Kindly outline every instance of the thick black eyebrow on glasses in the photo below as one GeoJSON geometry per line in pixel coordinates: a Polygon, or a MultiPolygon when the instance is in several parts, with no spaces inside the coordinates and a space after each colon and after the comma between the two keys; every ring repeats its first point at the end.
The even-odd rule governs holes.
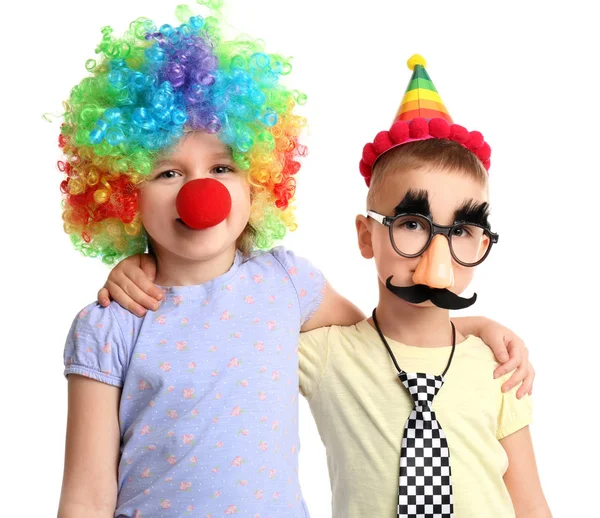
{"type": "Polygon", "coordinates": [[[488,219],[490,212],[490,205],[486,202],[477,202],[472,199],[465,201],[461,207],[455,211],[454,222],[457,223],[461,222],[479,225],[489,229],[490,225],[488,219]]]}
{"type": "Polygon", "coordinates": [[[428,196],[428,192],[425,190],[419,190],[409,189],[403,199],[394,209],[394,215],[405,213],[409,213],[418,214],[426,216],[431,216],[431,211],[428,196]]]}

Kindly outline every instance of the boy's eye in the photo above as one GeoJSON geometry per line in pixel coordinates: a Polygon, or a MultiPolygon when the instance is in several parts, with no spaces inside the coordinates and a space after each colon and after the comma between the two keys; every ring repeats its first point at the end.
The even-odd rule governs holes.
{"type": "Polygon", "coordinates": [[[404,222],[403,225],[407,230],[419,230],[423,227],[422,226],[419,221],[414,220],[411,220],[404,222]]]}
{"type": "Polygon", "coordinates": [[[227,173],[234,172],[234,169],[232,167],[223,165],[219,165],[212,168],[211,172],[218,175],[221,174],[227,173]]]}
{"type": "Polygon", "coordinates": [[[452,234],[453,237],[459,237],[473,239],[481,239],[484,233],[483,229],[477,226],[473,225],[460,225],[462,226],[455,227],[452,234]]]}
{"type": "Polygon", "coordinates": [[[169,179],[175,178],[180,175],[179,174],[178,172],[172,170],[168,170],[161,173],[156,176],[156,178],[160,178],[169,179]]]}

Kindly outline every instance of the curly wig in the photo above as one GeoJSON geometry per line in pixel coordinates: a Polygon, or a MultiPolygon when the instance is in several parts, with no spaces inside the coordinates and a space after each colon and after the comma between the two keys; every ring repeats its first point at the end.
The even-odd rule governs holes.
{"type": "Polygon", "coordinates": [[[267,248],[295,227],[292,202],[295,191],[295,176],[301,166],[297,158],[306,154],[306,148],[297,141],[306,120],[293,112],[296,105],[305,103],[306,95],[281,85],[281,79],[292,71],[289,58],[264,52],[264,42],[246,37],[227,40],[221,36],[220,12],[214,7],[206,18],[196,15],[186,6],[179,6],[176,12],[180,26],[158,25],[146,18],[136,19],[121,38],[114,37],[112,27],[103,27],[101,41],[96,49],[99,59],[85,62],[89,75],[73,88],[67,101],[59,141],[64,157],[57,165],[65,176],[61,184],[64,227],[75,247],[85,255],[100,258],[109,265],[128,256],[146,250],[147,241],[138,210],[138,188],[152,170],[158,155],[176,144],[187,131],[199,130],[215,134],[231,151],[234,161],[246,174],[252,190],[252,206],[250,220],[239,241],[243,249],[267,248]]]}

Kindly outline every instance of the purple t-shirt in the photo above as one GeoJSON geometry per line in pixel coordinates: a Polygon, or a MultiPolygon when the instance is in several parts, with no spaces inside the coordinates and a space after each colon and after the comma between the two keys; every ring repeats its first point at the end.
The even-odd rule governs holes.
{"type": "Polygon", "coordinates": [[[203,285],[165,288],[165,299],[159,310],[140,319],[113,302],[107,309],[91,303],[75,318],[65,348],[65,374],[80,374],[123,389],[119,408],[121,451],[118,475],[118,500],[115,517],[153,518],[189,516],[215,518],[233,514],[253,518],[308,518],[298,479],[298,367],[297,342],[301,325],[316,311],[322,299],[325,281],[321,273],[307,262],[281,247],[255,255],[244,261],[238,252],[230,271],[203,285]]]}

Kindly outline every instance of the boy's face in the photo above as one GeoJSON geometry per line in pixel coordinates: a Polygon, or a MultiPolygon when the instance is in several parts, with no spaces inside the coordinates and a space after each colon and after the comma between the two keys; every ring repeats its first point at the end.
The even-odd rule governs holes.
{"type": "MultiPolygon", "coordinates": [[[[369,209],[382,215],[392,217],[405,212],[415,213],[430,218],[435,224],[449,226],[464,220],[465,214],[473,222],[487,223],[487,213],[485,209],[488,198],[486,186],[482,182],[466,175],[433,168],[421,168],[397,174],[390,172],[380,186],[369,209]]],[[[380,281],[385,286],[387,279],[393,276],[392,285],[405,287],[423,284],[431,288],[446,289],[458,295],[467,288],[474,274],[474,268],[461,265],[452,257],[449,240],[443,235],[435,235],[426,250],[418,257],[406,258],[399,254],[391,244],[389,228],[370,218],[359,216],[356,221],[361,254],[366,258],[374,257],[380,281]]],[[[402,236],[408,236],[401,246],[414,241],[415,233],[423,232],[417,218],[402,224],[402,236]]],[[[477,250],[486,250],[489,244],[488,236],[477,237],[477,250]]],[[[459,247],[459,235],[452,237],[455,254],[459,247]]],[[[433,302],[427,301],[419,305],[431,306],[433,302]]],[[[403,252],[414,253],[418,250],[403,250],[403,252]]]]}

